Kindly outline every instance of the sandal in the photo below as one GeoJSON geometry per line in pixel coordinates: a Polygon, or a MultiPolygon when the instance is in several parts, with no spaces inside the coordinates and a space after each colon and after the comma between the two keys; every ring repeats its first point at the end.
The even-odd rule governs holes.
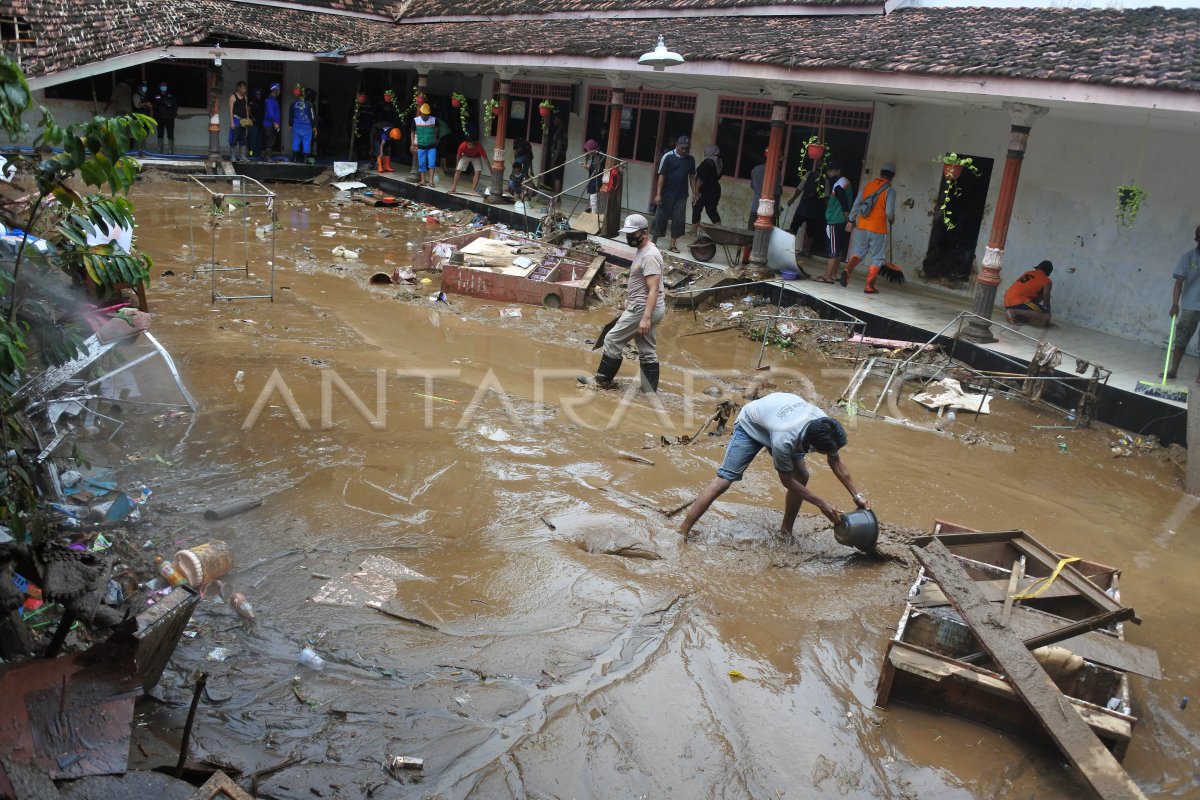
{"type": "Polygon", "coordinates": [[[679,253],[681,252],[679,248],[674,246],[668,248],[668,251],[672,253],[679,253]]]}
{"type": "Polygon", "coordinates": [[[812,279],[815,280],[813,281],[825,284],[829,284],[831,285],[837,283],[835,280],[832,280],[824,276],[818,276],[812,279]]]}

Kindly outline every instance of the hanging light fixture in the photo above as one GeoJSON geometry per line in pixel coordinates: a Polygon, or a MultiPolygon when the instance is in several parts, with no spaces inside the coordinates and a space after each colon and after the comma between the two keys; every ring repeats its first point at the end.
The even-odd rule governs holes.
{"type": "Polygon", "coordinates": [[[638,65],[651,66],[656,71],[664,71],[666,67],[677,66],[684,63],[684,58],[677,53],[668,50],[665,44],[664,37],[660,34],[655,48],[639,57],[638,65]]]}

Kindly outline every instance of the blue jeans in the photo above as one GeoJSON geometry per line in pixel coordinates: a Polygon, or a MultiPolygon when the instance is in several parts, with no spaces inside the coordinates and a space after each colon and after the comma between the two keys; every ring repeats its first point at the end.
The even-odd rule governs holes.
{"type": "MultiPolygon", "coordinates": [[[[764,446],[749,436],[736,422],[723,461],[717,472],[718,477],[734,482],[741,480],[745,471],[758,453],[764,446]]],[[[793,458],[798,461],[802,461],[804,457],[803,453],[796,453],[793,458]]]]}

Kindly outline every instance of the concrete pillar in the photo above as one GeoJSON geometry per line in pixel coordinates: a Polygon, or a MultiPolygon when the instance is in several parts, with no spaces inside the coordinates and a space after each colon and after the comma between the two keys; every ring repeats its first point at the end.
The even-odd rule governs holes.
{"type": "Polygon", "coordinates": [[[780,180],[780,168],[788,102],[782,99],[775,99],[772,106],[771,125],[766,164],[761,196],[758,200],[758,214],[754,224],[754,236],[750,260],[751,268],[755,270],[766,269],[768,245],[771,233],[774,226],[775,200],[775,192],[780,180]]]}
{"type": "Polygon", "coordinates": [[[516,74],[515,70],[500,69],[498,73],[499,79],[499,91],[494,99],[499,103],[495,111],[497,123],[491,164],[492,176],[491,194],[484,201],[492,204],[502,202],[505,180],[506,127],[509,108],[509,96],[512,80],[516,74]]]}
{"type": "Polygon", "coordinates": [[[603,226],[600,231],[605,237],[615,237],[623,223],[622,214],[623,176],[619,170],[617,152],[620,133],[620,124],[624,98],[624,88],[614,84],[612,88],[608,135],[606,147],[606,172],[609,176],[609,181],[601,187],[601,206],[604,210],[603,226]]]}
{"type": "MultiPolygon", "coordinates": [[[[411,162],[410,179],[414,181],[419,180],[416,134],[415,127],[412,127],[412,119],[407,120],[400,120],[399,123],[402,127],[408,125],[412,131],[410,145],[411,162]]],[[[428,69],[418,64],[417,84],[414,94],[420,94],[427,97],[428,69]]]]}
{"type": "Polygon", "coordinates": [[[1018,103],[1004,103],[1005,109],[1009,111],[1011,123],[1007,155],[989,237],[980,274],[977,280],[972,312],[985,319],[972,318],[962,332],[962,338],[981,343],[995,342],[990,324],[984,321],[991,319],[1004,260],[1004,249],[1020,173],[1029,135],[1034,121],[1047,112],[1048,108],[1018,103]]]}
{"type": "Polygon", "coordinates": [[[212,161],[219,161],[221,157],[220,144],[220,135],[221,127],[219,111],[220,105],[220,97],[217,83],[221,73],[221,68],[210,64],[207,71],[208,99],[209,97],[208,109],[210,117],[208,126],[209,138],[209,145],[208,158],[212,161]]]}

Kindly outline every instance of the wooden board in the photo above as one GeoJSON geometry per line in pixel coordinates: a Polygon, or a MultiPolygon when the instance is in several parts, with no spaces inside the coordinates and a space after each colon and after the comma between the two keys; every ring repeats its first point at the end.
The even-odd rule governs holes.
{"type": "MultiPolygon", "coordinates": [[[[1156,651],[1095,631],[1061,641],[1057,645],[1071,651],[1092,662],[1157,680],[1163,678],[1156,651]]],[[[1060,628],[1066,623],[1060,618],[1018,605],[1013,611],[1009,626],[1019,639],[1025,640],[1060,628]]]]}
{"type": "MultiPolygon", "coordinates": [[[[916,607],[931,607],[949,605],[949,601],[936,583],[930,582],[920,587],[919,592],[908,600],[916,607]]],[[[1009,581],[1005,580],[977,581],[977,585],[990,602],[1002,603],[1005,599],[1009,581]]],[[[1076,592],[1068,586],[1060,585],[1056,582],[1040,595],[1038,599],[1045,599],[1074,596],[1076,592]]],[[[1035,579],[1023,578],[1018,585],[1018,591],[1023,591],[1035,582],[1035,579]]]]}
{"type": "Polygon", "coordinates": [[[1056,742],[1087,784],[1104,800],[1144,800],[1145,796],[1086,724],[1074,707],[1062,694],[1016,633],[1000,624],[996,605],[987,600],[961,565],[939,540],[935,539],[924,547],[912,546],[912,552],[938,582],[956,610],[968,623],[984,648],[1008,677],[1014,689],[1038,718],[1041,725],[1056,742]]]}

